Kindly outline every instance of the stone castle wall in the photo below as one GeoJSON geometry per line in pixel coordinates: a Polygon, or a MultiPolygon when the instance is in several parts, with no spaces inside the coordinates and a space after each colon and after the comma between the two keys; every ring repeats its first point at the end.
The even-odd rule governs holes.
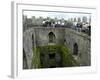
{"type": "Polygon", "coordinates": [[[55,39],[55,44],[64,44],[69,46],[71,51],[72,51],[72,56],[73,54],[73,46],[76,42],[78,46],[78,54],[79,55],[75,56],[76,60],[81,64],[79,65],[85,66],[89,66],[91,63],[91,58],[90,60],[91,56],[90,49],[90,44],[91,40],[90,42],[90,37],[85,34],[78,32],[75,31],[67,28],[66,29],[62,28],[58,29],[60,28],[56,29],[58,28],[31,28],[31,29],[24,32],[23,35],[23,47],[25,51],[25,53],[27,57],[28,68],[32,67],[31,66],[32,57],[35,56],[32,54],[34,54],[32,50],[33,50],[33,46],[39,46],[48,45],[49,43],[48,35],[51,31],[52,32],[54,33],[56,38],[55,39]]]}

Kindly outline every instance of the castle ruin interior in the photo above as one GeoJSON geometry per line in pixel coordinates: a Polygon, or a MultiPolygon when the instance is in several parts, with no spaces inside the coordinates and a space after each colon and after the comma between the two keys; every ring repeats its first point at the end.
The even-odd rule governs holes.
{"type": "Polygon", "coordinates": [[[37,27],[39,28],[31,28],[24,31],[23,36],[23,69],[34,69],[45,68],[49,68],[66,67],[75,67],[86,66],[90,66],[91,64],[91,60],[90,45],[91,41],[90,36],[87,35],[68,28],[54,28],[50,27],[46,28],[42,27],[37,27]]]}

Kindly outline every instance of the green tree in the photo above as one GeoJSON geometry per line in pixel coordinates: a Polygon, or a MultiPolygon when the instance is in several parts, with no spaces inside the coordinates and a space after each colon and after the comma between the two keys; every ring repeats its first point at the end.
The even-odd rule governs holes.
{"type": "Polygon", "coordinates": [[[71,18],[71,22],[73,22],[73,18],[71,18]]]}
{"type": "Polygon", "coordinates": [[[87,22],[87,18],[88,17],[84,16],[83,15],[82,22],[86,23],[87,22]]]}
{"type": "Polygon", "coordinates": [[[79,16],[78,18],[78,22],[81,22],[81,18],[79,16]]]}
{"type": "Polygon", "coordinates": [[[74,21],[75,23],[77,21],[75,16],[74,21]]]}

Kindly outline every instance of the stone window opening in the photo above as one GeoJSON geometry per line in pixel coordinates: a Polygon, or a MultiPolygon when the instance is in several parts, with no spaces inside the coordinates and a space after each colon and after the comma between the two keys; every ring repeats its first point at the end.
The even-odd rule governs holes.
{"type": "Polygon", "coordinates": [[[49,43],[54,43],[55,41],[55,34],[52,32],[51,31],[48,35],[49,39],[49,43]]]}
{"type": "Polygon", "coordinates": [[[32,33],[32,46],[34,46],[34,37],[32,33]]]}
{"type": "Polygon", "coordinates": [[[78,55],[78,46],[76,42],[73,46],[73,55],[78,55]]]}

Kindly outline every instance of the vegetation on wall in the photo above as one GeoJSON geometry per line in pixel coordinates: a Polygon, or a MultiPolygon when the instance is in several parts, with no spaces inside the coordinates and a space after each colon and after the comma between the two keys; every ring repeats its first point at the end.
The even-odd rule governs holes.
{"type": "MultiPolygon", "coordinates": [[[[54,53],[52,54],[59,53],[61,56],[61,66],[59,67],[69,67],[78,66],[79,65],[73,57],[70,51],[67,46],[63,45],[49,45],[45,46],[39,46],[35,48],[33,48],[33,57],[32,64],[32,68],[42,68],[43,66],[41,63],[40,54],[47,55],[45,54],[54,53]]],[[[51,65],[56,64],[53,58],[51,61],[52,62],[49,62],[51,65]]],[[[48,68],[47,66],[46,68],[48,68]]]]}
{"type": "Polygon", "coordinates": [[[73,57],[71,53],[68,48],[69,47],[63,46],[61,47],[62,59],[62,63],[64,67],[69,67],[78,66],[79,65],[73,57]]]}
{"type": "Polygon", "coordinates": [[[41,67],[40,60],[40,52],[36,49],[38,48],[33,48],[33,57],[31,65],[31,68],[40,68],[41,67]]]}

